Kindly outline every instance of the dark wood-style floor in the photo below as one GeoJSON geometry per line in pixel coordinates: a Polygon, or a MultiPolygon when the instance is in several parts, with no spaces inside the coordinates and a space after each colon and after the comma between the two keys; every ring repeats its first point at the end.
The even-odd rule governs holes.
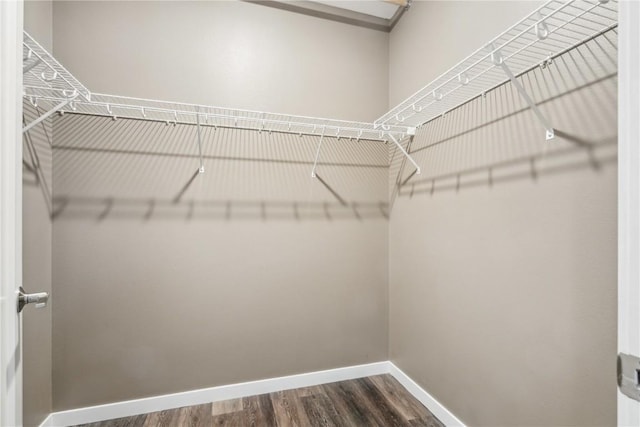
{"type": "Polygon", "coordinates": [[[281,427],[298,426],[381,426],[416,426],[443,427],[442,423],[400,385],[392,376],[386,374],[376,376],[237,399],[175,409],[84,425],[84,427],[106,427],[205,426],[277,426],[281,427]]]}

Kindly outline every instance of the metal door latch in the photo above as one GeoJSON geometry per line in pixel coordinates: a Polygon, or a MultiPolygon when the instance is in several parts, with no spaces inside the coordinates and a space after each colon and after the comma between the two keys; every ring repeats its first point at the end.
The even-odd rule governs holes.
{"type": "Polygon", "coordinates": [[[18,313],[21,312],[25,305],[30,304],[35,304],[35,308],[41,308],[46,307],[49,296],[47,292],[34,293],[30,294],[26,293],[23,287],[20,287],[18,294],[18,313]]]}
{"type": "Polygon", "coordinates": [[[640,401],[640,357],[635,356],[622,353],[618,355],[617,369],[618,377],[618,386],[623,394],[637,401],[640,401]]]}

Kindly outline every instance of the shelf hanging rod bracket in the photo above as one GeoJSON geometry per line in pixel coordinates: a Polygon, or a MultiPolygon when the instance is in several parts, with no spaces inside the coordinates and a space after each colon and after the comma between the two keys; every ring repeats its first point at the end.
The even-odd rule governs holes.
{"type": "Polygon", "coordinates": [[[197,138],[199,154],[200,166],[198,170],[199,174],[203,174],[205,171],[203,160],[202,148],[201,133],[200,119],[200,115],[199,110],[196,116],[197,120],[197,138]]]}
{"type": "Polygon", "coordinates": [[[554,138],[555,134],[554,128],[551,126],[550,122],[544,115],[537,105],[530,96],[522,85],[517,79],[509,67],[505,62],[500,50],[495,48],[495,45],[491,44],[488,49],[491,49],[491,59],[494,65],[500,66],[520,95],[534,113],[545,129],[546,133],[546,140],[550,140],[554,138]]]}
{"type": "Polygon", "coordinates": [[[317,149],[315,157],[314,163],[311,174],[311,178],[316,178],[316,170],[321,148],[325,134],[326,127],[323,127],[323,129],[317,149]]]}
{"type": "Polygon", "coordinates": [[[396,138],[390,133],[388,133],[388,136],[391,140],[399,149],[406,158],[413,164],[416,169],[416,174],[419,175],[421,174],[421,168],[409,154],[402,146],[396,138]]]}
{"type": "Polygon", "coordinates": [[[61,102],[55,106],[50,110],[46,112],[30,123],[23,128],[22,132],[25,133],[38,124],[45,120],[49,117],[56,112],[60,110],[70,103],[75,99],[77,95],[72,98],[65,100],[61,102]]]}

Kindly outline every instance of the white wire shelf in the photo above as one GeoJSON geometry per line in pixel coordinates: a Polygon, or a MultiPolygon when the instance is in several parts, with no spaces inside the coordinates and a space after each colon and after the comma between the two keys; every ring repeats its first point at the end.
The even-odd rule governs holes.
{"type": "MultiPolygon", "coordinates": [[[[392,142],[399,146],[405,137],[414,135],[416,128],[511,80],[547,130],[547,140],[553,137],[553,128],[515,78],[535,66],[545,66],[557,56],[617,26],[617,0],[550,0],[523,19],[372,123],[282,114],[162,101],[92,93],[84,86],[28,34],[24,32],[24,98],[36,105],[41,105],[46,112],[33,122],[25,126],[26,131],[55,112],[92,115],[163,122],[167,124],[186,124],[307,135],[392,142]]],[[[402,152],[407,158],[420,170],[408,153],[402,152]]]]}
{"type": "Polygon", "coordinates": [[[49,53],[27,33],[23,32],[23,84],[25,97],[30,98],[35,103],[37,98],[46,98],[59,101],[81,97],[86,100],[91,100],[91,92],[83,85],[64,67],[49,53]]]}
{"type": "Polygon", "coordinates": [[[390,134],[397,139],[401,139],[413,131],[405,126],[390,126],[383,129],[375,129],[372,123],[273,113],[136,98],[113,95],[92,93],[83,85],[50,54],[28,34],[24,31],[23,48],[23,70],[24,76],[23,93],[25,100],[36,106],[40,106],[45,113],[33,122],[25,126],[24,132],[56,112],[112,117],[114,120],[120,118],[163,122],[169,125],[183,124],[252,130],[260,132],[270,132],[320,136],[361,140],[388,141],[390,134]]]}
{"type": "Polygon", "coordinates": [[[286,133],[366,140],[387,140],[389,132],[400,136],[407,133],[407,127],[393,126],[386,130],[375,130],[372,123],[331,119],[226,108],[192,104],[170,102],[93,93],[90,101],[81,100],[72,102],[60,110],[63,112],[131,119],[163,122],[168,125],[179,124],[188,124],[226,128],[246,129],[261,132],[286,133]]]}
{"type": "MultiPolygon", "coordinates": [[[[557,56],[617,26],[617,0],[573,0],[569,1],[551,0],[484,45],[459,63],[383,115],[374,122],[377,129],[393,126],[407,126],[416,128],[499,86],[525,72],[538,66],[544,67],[557,56]]],[[[553,137],[553,130],[549,122],[539,115],[548,132],[546,138],[553,137]]],[[[530,105],[538,115],[535,105],[530,105]]],[[[527,94],[522,94],[526,101],[527,94]]]]}

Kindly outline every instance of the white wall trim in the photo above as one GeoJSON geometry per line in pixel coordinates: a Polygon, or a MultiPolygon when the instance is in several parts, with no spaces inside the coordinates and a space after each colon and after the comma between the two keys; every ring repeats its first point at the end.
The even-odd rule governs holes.
{"type": "MultiPolygon", "coordinates": [[[[618,351],[622,353],[640,355],[640,267],[637,260],[640,255],[640,148],[637,143],[640,136],[640,125],[637,118],[640,113],[640,61],[637,56],[640,45],[640,4],[635,1],[620,1],[619,6],[619,36],[618,127],[618,157],[619,161],[618,176],[618,336],[618,351]]],[[[617,426],[640,426],[640,403],[632,400],[618,391],[617,426]]]]}
{"type": "Polygon", "coordinates": [[[383,374],[390,374],[395,378],[432,413],[447,426],[456,426],[465,427],[463,423],[445,407],[390,361],[373,363],[261,380],[208,388],[114,403],[51,413],[41,424],[40,427],[54,427],[89,423],[188,406],[244,397],[285,390],[311,386],[383,374]]]}
{"type": "Polygon", "coordinates": [[[464,423],[460,420],[442,404],[420,386],[393,363],[389,361],[389,373],[395,378],[417,399],[439,419],[443,423],[447,426],[450,427],[456,426],[465,427],[464,423]]]}
{"type": "Polygon", "coordinates": [[[22,135],[21,127],[23,74],[22,64],[23,0],[16,1],[0,1],[0,195],[0,426],[22,425],[22,356],[20,318],[16,310],[17,302],[17,291],[22,282],[22,135]]]}
{"type": "Polygon", "coordinates": [[[176,393],[140,399],[82,408],[53,413],[40,427],[65,426],[95,422],[182,407],[279,391],[359,378],[369,376],[389,373],[389,362],[383,361],[374,363],[274,378],[176,393]]]}

